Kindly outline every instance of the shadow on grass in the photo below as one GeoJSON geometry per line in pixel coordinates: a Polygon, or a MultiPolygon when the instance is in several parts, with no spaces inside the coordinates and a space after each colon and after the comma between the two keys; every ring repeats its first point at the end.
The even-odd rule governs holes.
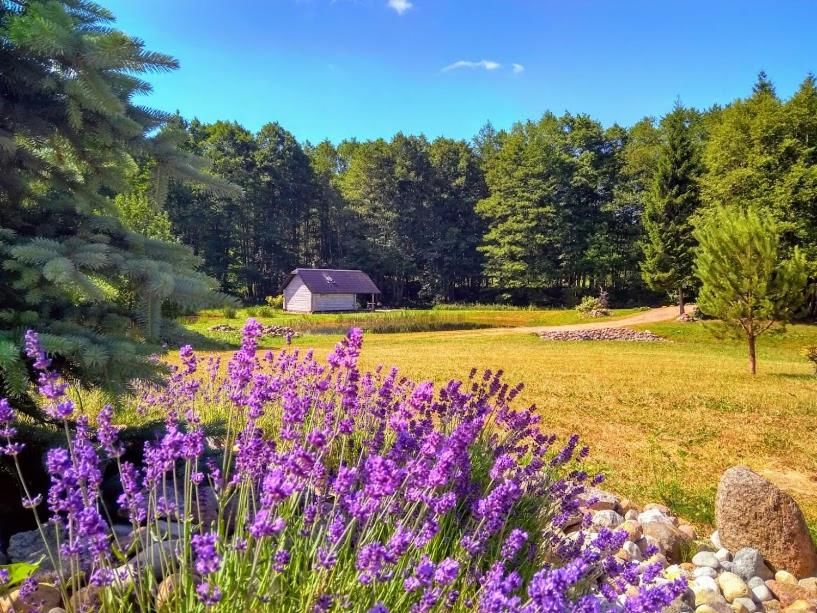
{"type": "Polygon", "coordinates": [[[808,374],[782,373],[775,373],[770,376],[781,379],[800,381],[812,381],[817,382],[817,375],[813,374],[814,373],[808,374]]]}

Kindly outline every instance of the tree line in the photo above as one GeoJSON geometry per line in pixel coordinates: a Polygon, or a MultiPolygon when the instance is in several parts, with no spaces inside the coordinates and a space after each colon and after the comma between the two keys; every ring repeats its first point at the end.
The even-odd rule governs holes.
{"type": "Polygon", "coordinates": [[[204,123],[175,116],[171,129],[182,134],[181,148],[209,161],[212,174],[242,188],[239,194],[222,194],[195,183],[171,180],[163,210],[132,206],[151,189],[147,181],[119,200],[132,205],[123,214],[139,229],[176,237],[203,259],[203,271],[218,280],[221,290],[255,303],[279,292],[284,275],[297,266],[363,268],[376,279],[389,303],[477,300],[523,303],[564,303],[604,287],[620,302],[695,295],[696,283],[692,270],[693,220],[699,209],[737,200],[766,209],[786,225],[784,245],[802,247],[807,256],[814,256],[817,242],[817,88],[810,74],[790,98],[783,100],[762,72],[749,97],[704,110],[676,107],[662,119],[647,117],[628,128],[617,125],[606,127],[586,114],[544,114],[539,120],[519,122],[507,130],[495,130],[489,122],[471,141],[398,134],[389,140],[301,143],[278,123],[269,123],[255,133],[234,122],[204,123]]]}

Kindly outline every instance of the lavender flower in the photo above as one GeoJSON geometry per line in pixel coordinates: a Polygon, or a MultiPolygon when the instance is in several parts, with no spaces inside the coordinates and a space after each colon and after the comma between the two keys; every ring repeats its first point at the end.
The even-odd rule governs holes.
{"type": "Polygon", "coordinates": [[[218,535],[211,533],[199,534],[191,536],[191,544],[194,556],[196,572],[200,575],[207,575],[218,571],[220,567],[222,559],[217,550],[218,535]]]}
{"type": "MultiPolygon", "coordinates": [[[[226,377],[219,372],[217,359],[207,359],[205,369],[190,346],[179,351],[180,364],[163,387],[141,386],[139,411],[163,417],[164,431],[145,445],[142,464],[122,460],[124,449],[109,405],[99,413],[95,436],[87,419],[79,417],[69,448],[49,450],[46,460],[51,482],[47,498],[51,521],[61,529],[61,555],[73,564],[88,553],[93,560],[87,583],[101,590],[114,589],[121,581],[145,582],[133,568],[111,571],[120,552],[111,550],[113,539],[100,503],[103,467],[116,465],[123,486],[116,513],[151,531],[167,518],[179,520],[182,537],[191,539],[174,553],[191,557],[183,564],[169,563],[189,573],[181,585],[194,587],[196,599],[207,608],[224,601],[241,608],[310,606],[315,611],[338,609],[387,613],[388,609],[419,612],[446,609],[504,613],[620,610],[657,612],[685,589],[683,582],[661,582],[658,565],[628,563],[614,558],[626,535],[606,530],[594,534],[583,529],[567,540],[560,528],[579,512],[585,488],[600,478],[581,469],[588,453],[575,434],[559,449],[554,435],[544,434],[540,416],[530,407],[519,409],[512,405],[523,387],[505,384],[501,371],[473,372],[466,383],[454,380],[438,388],[429,382],[414,383],[394,369],[358,370],[363,334],[353,328],[321,364],[312,353],[289,348],[257,355],[262,326],[250,319],[244,329],[241,347],[229,361],[226,377]],[[230,427],[218,455],[206,451],[201,406],[223,413],[230,427]],[[527,532],[520,511],[538,502],[544,517],[541,531],[527,532]],[[217,507],[218,521],[200,518],[204,490],[208,487],[217,507]],[[521,553],[541,550],[548,564],[528,570],[535,557],[521,553]],[[193,490],[193,499],[182,502],[180,493],[193,490]]],[[[26,351],[39,373],[39,390],[51,415],[61,420],[73,415],[75,410],[35,333],[26,335],[26,351]]],[[[6,453],[19,452],[12,423],[15,415],[8,401],[0,400],[0,432],[6,453]]],[[[152,582],[139,587],[149,594],[152,582]]],[[[35,492],[28,504],[40,503],[35,492]]]]}

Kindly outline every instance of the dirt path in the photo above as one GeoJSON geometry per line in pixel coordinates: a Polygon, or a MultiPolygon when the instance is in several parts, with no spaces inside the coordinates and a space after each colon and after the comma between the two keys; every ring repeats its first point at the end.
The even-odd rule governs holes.
{"type": "Polygon", "coordinates": [[[533,333],[557,330],[562,331],[570,331],[594,329],[609,328],[619,328],[628,326],[673,320],[679,316],[678,306],[665,307],[655,308],[622,318],[605,321],[553,326],[527,327],[515,328],[512,330],[533,333]]]}
{"type": "MultiPolygon", "coordinates": [[[[532,334],[549,331],[570,331],[607,328],[619,328],[656,322],[671,321],[678,317],[678,306],[671,306],[652,309],[621,318],[601,321],[590,321],[586,323],[544,326],[505,327],[450,331],[427,333],[429,334],[449,336],[491,336],[517,333],[532,334]]],[[[695,305],[687,305],[689,313],[695,305]]]]}

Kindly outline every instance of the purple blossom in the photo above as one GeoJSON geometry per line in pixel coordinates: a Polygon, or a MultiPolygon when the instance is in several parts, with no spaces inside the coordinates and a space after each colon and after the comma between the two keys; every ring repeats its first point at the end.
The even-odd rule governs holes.
{"type": "Polygon", "coordinates": [[[196,588],[196,594],[198,599],[207,607],[214,606],[220,602],[222,598],[222,594],[220,588],[216,585],[206,582],[200,582],[196,588]]]}
{"type": "Polygon", "coordinates": [[[218,540],[218,536],[213,533],[208,533],[204,534],[196,534],[191,537],[191,545],[194,556],[194,561],[196,572],[200,575],[207,575],[218,571],[220,567],[222,558],[217,550],[218,540]]]}
{"type": "Polygon", "coordinates": [[[457,560],[450,558],[446,558],[437,565],[434,576],[434,581],[442,585],[449,585],[455,581],[459,573],[459,563],[457,560]]]}

